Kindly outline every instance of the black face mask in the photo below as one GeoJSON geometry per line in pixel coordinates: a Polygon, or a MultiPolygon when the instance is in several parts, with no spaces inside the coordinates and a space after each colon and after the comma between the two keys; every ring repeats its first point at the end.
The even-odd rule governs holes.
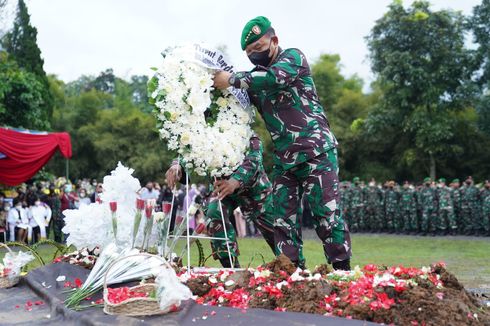
{"type": "Polygon", "coordinates": [[[271,51],[270,48],[271,43],[270,42],[269,48],[266,50],[259,52],[255,52],[248,55],[249,60],[255,65],[258,65],[266,67],[271,63],[272,57],[269,57],[271,51]]]}

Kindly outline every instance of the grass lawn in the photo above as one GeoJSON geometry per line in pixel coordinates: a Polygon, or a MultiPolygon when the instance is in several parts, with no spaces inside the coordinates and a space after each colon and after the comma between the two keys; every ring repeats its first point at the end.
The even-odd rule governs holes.
{"type": "MultiPolygon", "coordinates": [[[[466,287],[473,288],[490,288],[490,238],[444,237],[428,237],[364,234],[352,234],[353,253],[352,266],[372,263],[380,265],[395,265],[400,264],[417,267],[426,266],[432,263],[442,261],[446,262],[448,270],[455,274],[466,287]]],[[[261,253],[266,261],[273,260],[273,255],[266,243],[260,238],[240,238],[239,245],[241,254],[240,261],[243,268],[250,264],[253,268],[262,263],[261,253]]],[[[304,251],[308,267],[312,269],[315,266],[326,262],[320,240],[304,240],[304,251]]],[[[38,251],[46,262],[51,261],[54,251],[53,247],[43,246],[38,251]]],[[[218,267],[219,263],[211,258],[207,260],[206,266],[218,267]]],[[[194,249],[191,253],[191,260],[193,264],[197,264],[197,253],[194,249]]],[[[209,243],[203,242],[206,257],[211,253],[209,243]]],[[[32,263],[30,267],[35,268],[39,263],[32,263]]]]}

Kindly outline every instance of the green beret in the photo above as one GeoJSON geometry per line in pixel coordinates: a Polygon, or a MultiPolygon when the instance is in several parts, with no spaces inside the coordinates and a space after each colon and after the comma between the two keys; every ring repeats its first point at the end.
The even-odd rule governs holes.
{"type": "Polygon", "coordinates": [[[352,182],[359,182],[360,181],[359,177],[354,177],[352,182]]]}
{"type": "Polygon", "coordinates": [[[456,179],[454,179],[453,178],[452,183],[460,183],[460,181],[457,177],[456,179]]]}
{"type": "Polygon", "coordinates": [[[439,181],[440,183],[444,182],[442,183],[446,183],[446,179],[444,178],[440,178],[439,181]]]}
{"type": "Polygon", "coordinates": [[[431,180],[431,178],[430,177],[426,177],[425,179],[424,177],[424,184],[426,182],[430,182],[431,180]]]}
{"type": "Polygon", "coordinates": [[[262,16],[258,16],[247,23],[243,29],[241,37],[241,47],[243,51],[250,44],[256,41],[262,37],[268,31],[271,26],[271,22],[266,17],[262,16]]]}

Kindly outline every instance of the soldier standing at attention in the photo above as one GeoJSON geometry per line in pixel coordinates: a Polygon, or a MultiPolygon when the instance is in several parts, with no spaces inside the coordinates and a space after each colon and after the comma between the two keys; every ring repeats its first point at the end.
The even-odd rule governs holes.
{"type": "Polygon", "coordinates": [[[457,233],[461,233],[463,229],[463,226],[461,220],[461,201],[460,184],[460,180],[456,178],[457,179],[453,179],[450,185],[451,189],[452,198],[453,202],[454,212],[455,225],[457,226],[457,233]]]}
{"type": "Polygon", "coordinates": [[[486,180],[485,183],[484,187],[481,191],[480,195],[482,207],[482,220],[485,228],[486,234],[486,235],[490,235],[490,180],[486,180]]]}
{"type": "Polygon", "coordinates": [[[400,200],[399,204],[400,210],[400,214],[403,225],[403,229],[404,233],[409,234],[414,234],[418,232],[417,218],[416,195],[409,182],[405,181],[402,189],[400,193],[400,200]]]}
{"type": "Polygon", "coordinates": [[[352,182],[354,182],[349,190],[349,203],[348,208],[350,211],[351,223],[350,221],[349,229],[353,232],[363,231],[365,226],[364,220],[363,201],[363,191],[360,185],[360,181],[359,177],[354,177],[352,182]]]}
{"type": "Polygon", "coordinates": [[[457,225],[454,216],[454,206],[451,189],[446,186],[446,178],[440,178],[437,190],[438,213],[437,218],[435,225],[438,233],[444,235],[449,233],[453,235],[456,233],[457,225]]]}
{"type": "Polygon", "coordinates": [[[395,182],[390,180],[387,184],[387,188],[385,192],[385,225],[387,229],[388,233],[400,232],[401,227],[398,222],[396,216],[398,212],[398,195],[395,190],[395,182]]]}
{"type": "Polygon", "coordinates": [[[232,73],[221,71],[215,73],[214,86],[219,89],[225,89],[231,86],[247,90],[252,102],[257,108],[262,117],[271,136],[274,148],[274,198],[273,202],[275,217],[274,231],[277,254],[283,253],[299,267],[305,267],[305,261],[302,251],[303,243],[298,215],[303,194],[311,208],[315,230],[323,244],[325,256],[335,269],[350,270],[351,245],[349,230],[342,217],[339,207],[339,188],[337,150],[337,141],[330,128],[324,109],[319,100],[308,63],[303,53],[296,48],[283,49],[279,47],[279,42],[271,23],[266,17],[260,16],[249,21],[242,30],[241,47],[255,67],[252,71],[232,73]]]}
{"type": "Polygon", "coordinates": [[[364,215],[366,227],[368,231],[372,232],[376,232],[381,230],[383,226],[383,221],[381,217],[381,213],[383,197],[383,193],[381,189],[377,187],[376,182],[373,178],[364,190],[364,206],[365,210],[364,215]]]}
{"type": "Polygon", "coordinates": [[[480,225],[479,202],[479,193],[478,189],[473,184],[473,180],[471,176],[470,176],[465,180],[465,184],[461,188],[461,218],[463,225],[463,231],[465,235],[469,235],[473,234],[477,235],[480,231],[480,225]]]}
{"type": "Polygon", "coordinates": [[[435,192],[431,185],[431,178],[427,177],[424,180],[424,185],[419,192],[419,197],[418,201],[421,207],[420,228],[422,235],[426,235],[430,231],[429,227],[433,220],[436,209],[436,201],[435,192]]]}

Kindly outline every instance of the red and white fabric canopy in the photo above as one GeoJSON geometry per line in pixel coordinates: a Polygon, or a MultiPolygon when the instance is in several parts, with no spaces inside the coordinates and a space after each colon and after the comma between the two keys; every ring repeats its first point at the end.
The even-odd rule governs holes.
{"type": "Polygon", "coordinates": [[[28,180],[32,177],[45,165],[58,149],[65,158],[71,158],[72,154],[72,149],[70,135],[65,132],[55,133],[39,132],[24,130],[0,128],[0,183],[12,186],[20,184],[28,180]]]}

